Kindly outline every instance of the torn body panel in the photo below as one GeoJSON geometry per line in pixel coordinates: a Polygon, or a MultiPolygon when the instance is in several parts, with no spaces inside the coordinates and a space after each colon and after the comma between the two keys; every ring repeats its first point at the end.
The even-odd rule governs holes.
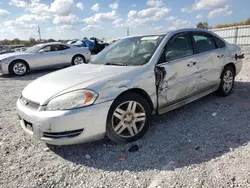
{"type": "Polygon", "coordinates": [[[198,91],[199,87],[199,77],[200,75],[198,66],[195,64],[191,66],[187,66],[191,63],[195,62],[195,59],[191,57],[186,57],[188,58],[184,58],[169,62],[161,64],[156,66],[156,72],[159,76],[155,77],[157,78],[157,84],[158,104],[158,108],[160,109],[165,107],[173,103],[186,97],[187,96],[192,94],[198,91]]]}
{"type": "Polygon", "coordinates": [[[133,71],[127,72],[122,73],[124,74],[119,74],[115,75],[111,78],[106,78],[104,79],[100,82],[93,84],[87,88],[95,91],[100,94],[99,95],[99,96],[95,103],[97,104],[102,103],[106,101],[115,100],[118,96],[124,92],[126,92],[133,89],[137,89],[141,90],[146,93],[149,97],[152,103],[153,109],[157,109],[157,101],[156,88],[155,83],[156,83],[154,70],[150,67],[145,66],[141,66],[139,67],[135,67],[133,71]]]}

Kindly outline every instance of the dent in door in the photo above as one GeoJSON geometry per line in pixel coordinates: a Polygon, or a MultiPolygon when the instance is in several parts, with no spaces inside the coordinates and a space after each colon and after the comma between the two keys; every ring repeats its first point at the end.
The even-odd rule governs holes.
{"type": "MultiPolygon", "coordinates": [[[[177,95],[178,91],[171,92],[168,88],[169,84],[169,82],[171,82],[177,78],[177,72],[170,71],[168,72],[166,71],[166,67],[156,67],[156,84],[157,88],[158,102],[158,106],[161,107],[165,105],[170,101],[172,100],[170,99],[177,95]],[[169,73],[173,73],[174,74],[172,74],[169,73]]],[[[170,68],[169,66],[168,68],[170,68]]]]}
{"type": "Polygon", "coordinates": [[[156,68],[156,81],[158,100],[158,107],[161,108],[169,104],[173,104],[176,100],[181,99],[187,97],[190,93],[194,93],[198,91],[198,84],[199,80],[193,78],[197,76],[198,66],[195,67],[197,70],[193,72],[195,73],[188,76],[183,80],[183,76],[182,75],[178,75],[178,73],[184,73],[182,72],[186,70],[180,71],[176,71],[170,66],[168,66],[164,65],[166,66],[156,68]]]}

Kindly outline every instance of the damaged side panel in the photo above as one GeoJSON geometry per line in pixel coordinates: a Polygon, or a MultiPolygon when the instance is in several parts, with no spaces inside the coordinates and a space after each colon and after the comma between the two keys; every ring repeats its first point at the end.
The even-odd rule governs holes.
{"type": "Polygon", "coordinates": [[[95,103],[97,104],[102,103],[106,101],[110,101],[115,99],[122,93],[132,89],[137,89],[141,90],[146,93],[149,97],[155,110],[157,107],[157,99],[155,81],[156,83],[154,69],[149,68],[145,66],[146,67],[135,67],[134,70],[129,72],[129,74],[125,72],[122,74],[117,75],[117,77],[114,77],[112,80],[108,79],[103,79],[102,82],[95,84],[88,88],[99,93],[99,97],[95,103]]]}
{"type": "Polygon", "coordinates": [[[157,65],[155,72],[156,72],[156,80],[158,99],[158,109],[159,109],[163,108],[180,100],[183,99],[188,96],[191,95],[199,90],[199,69],[197,65],[191,66],[186,66],[191,62],[195,62],[194,58],[188,57],[190,58],[183,58],[183,59],[157,65]]]}

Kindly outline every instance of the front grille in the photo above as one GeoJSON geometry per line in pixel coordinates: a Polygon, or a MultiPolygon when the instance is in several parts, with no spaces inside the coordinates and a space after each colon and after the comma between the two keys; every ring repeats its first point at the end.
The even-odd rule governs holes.
{"type": "Polygon", "coordinates": [[[43,132],[43,136],[47,138],[59,139],[62,138],[72,138],[80,135],[83,131],[83,129],[78,129],[80,130],[69,131],[65,132],[61,132],[53,133],[43,132]]]}
{"type": "Polygon", "coordinates": [[[24,105],[32,109],[37,110],[38,110],[38,109],[40,105],[39,104],[34,102],[27,99],[22,96],[21,95],[20,99],[24,105]]]}

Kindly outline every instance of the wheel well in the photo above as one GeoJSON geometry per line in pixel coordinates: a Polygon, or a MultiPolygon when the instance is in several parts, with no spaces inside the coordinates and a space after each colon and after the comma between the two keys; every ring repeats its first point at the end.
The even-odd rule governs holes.
{"type": "Polygon", "coordinates": [[[234,71],[234,75],[236,72],[236,68],[234,63],[229,63],[225,65],[224,68],[225,70],[225,67],[232,67],[234,71]]]}
{"type": "Polygon", "coordinates": [[[147,92],[142,89],[136,88],[131,89],[127,90],[120,94],[117,98],[119,98],[119,97],[130,93],[134,93],[138,94],[142,97],[147,100],[148,104],[149,104],[152,111],[154,110],[154,106],[152,101],[147,92]]]}
{"type": "Polygon", "coordinates": [[[29,64],[24,60],[20,59],[15,59],[17,60],[13,60],[10,64],[8,68],[9,68],[9,72],[13,71],[11,70],[10,69],[12,64],[16,62],[22,62],[26,64],[27,68],[27,70],[30,70],[29,64]]]}
{"type": "Polygon", "coordinates": [[[72,64],[74,59],[76,56],[81,56],[84,60],[86,63],[86,60],[84,56],[85,55],[79,54],[75,54],[77,55],[74,55],[72,59],[72,64]]]}

